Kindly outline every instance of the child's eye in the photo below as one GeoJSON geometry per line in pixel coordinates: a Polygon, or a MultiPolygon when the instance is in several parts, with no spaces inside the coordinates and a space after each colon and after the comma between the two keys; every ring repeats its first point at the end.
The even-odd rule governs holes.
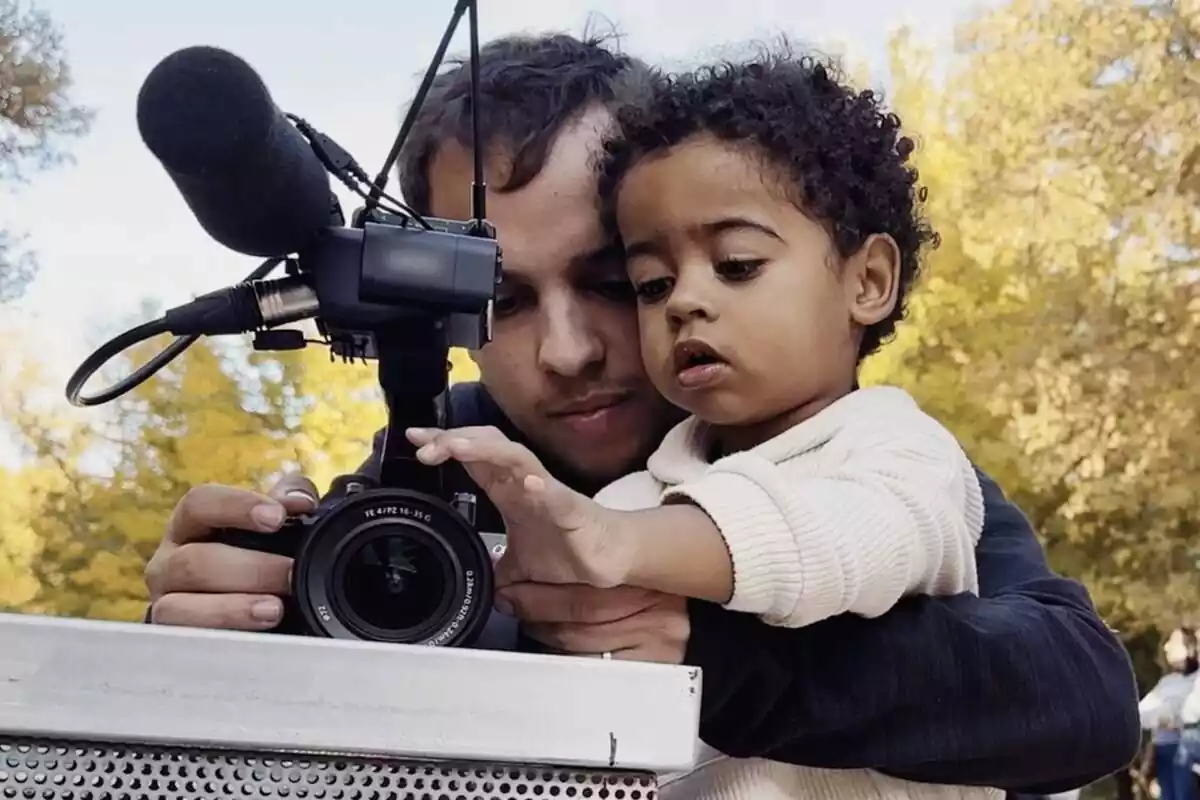
{"type": "Polygon", "coordinates": [[[635,290],[640,301],[644,303],[653,303],[663,298],[671,289],[674,283],[674,279],[670,277],[662,277],[648,280],[636,284],[635,290]]]}
{"type": "Polygon", "coordinates": [[[742,281],[755,277],[762,265],[766,263],[765,259],[747,260],[730,259],[718,262],[715,266],[716,273],[723,278],[733,281],[742,281]]]}

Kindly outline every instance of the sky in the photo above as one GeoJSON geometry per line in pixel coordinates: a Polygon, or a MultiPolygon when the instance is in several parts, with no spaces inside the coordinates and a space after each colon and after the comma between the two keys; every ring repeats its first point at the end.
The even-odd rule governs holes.
{"type": "MultiPolygon", "coordinates": [[[[73,99],[96,110],[96,121],[87,137],[67,143],[75,163],[36,174],[28,185],[0,186],[0,226],[23,236],[40,261],[40,275],[21,301],[0,311],[6,322],[15,322],[46,372],[60,384],[118,323],[136,321],[146,300],[166,308],[243,278],[259,261],[228,251],[204,235],[164,172],[140,140],[135,121],[136,94],[147,74],[163,57],[180,48],[200,44],[228,48],[259,71],[277,104],[336,139],[374,176],[387,153],[406,104],[430,60],[452,12],[453,1],[365,0],[341,5],[313,0],[210,0],[201,4],[154,0],[36,0],[61,28],[75,80],[73,99]]],[[[932,41],[948,41],[955,22],[975,9],[973,0],[698,0],[478,0],[482,41],[507,33],[558,30],[580,33],[591,15],[599,15],[623,32],[622,49],[659,64],[694,63],[721,46],[783,33],[866,62],[880,75],[888,33],[905,24],[932,41]]],[[[450,52],[466,53],[468,25],[464,16],[450,52]]],[[[0,440],[0,463],[12,462],[16,451],[0,440]]],[[[357,205],[342,191],[343,209],[348,216],[357,205]]]]}

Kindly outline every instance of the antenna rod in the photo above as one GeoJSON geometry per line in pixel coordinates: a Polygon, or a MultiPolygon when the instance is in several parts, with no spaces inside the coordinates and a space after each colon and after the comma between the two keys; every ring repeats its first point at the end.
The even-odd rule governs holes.
{"type": "MultiPolygon", "coordinates": [[[[474,0],[459,0],[456,4],[449,23],[411,104],[382,167],[372,185],[364,210],[370,212],[378,207],[378,202],[387,184],[389,174],[396,161],[428,93],[442,63],[451,41],[463,14],[469,7],[472,12],[472,41],[477,42],[475,6],[474,0]]],[[[477,55],[477,49],[472,52],[472,63],[477,55]]]]}
{"type": "Polygon", "coordinates": [[[482,233],[486,212],[485,207],[486,185],[483,162],[483,151],[480,127],[481,89],[477,0],[465,0],[468,4],[470,47],[470,71],[473,163],[473,176],[471,202],[471,212],[474,219],[476,232],[482,233]]]}

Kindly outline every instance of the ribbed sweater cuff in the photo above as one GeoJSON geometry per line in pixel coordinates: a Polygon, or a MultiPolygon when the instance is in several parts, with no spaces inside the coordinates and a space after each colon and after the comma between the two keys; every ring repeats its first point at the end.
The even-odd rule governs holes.
{"type": "Polygon", "coordinates": [[[782,510],[762,486],[741,474],[716,470],[709,472],[693,483],[685,484],[668,491],[665,496],[685,497],[705,511],[721,533],[731,556],[734,575],[734,593],[726,607],[732,610],[783,619],[791,615],[805,590],[805,575],[802,569],[796,541],[782,510]]]}

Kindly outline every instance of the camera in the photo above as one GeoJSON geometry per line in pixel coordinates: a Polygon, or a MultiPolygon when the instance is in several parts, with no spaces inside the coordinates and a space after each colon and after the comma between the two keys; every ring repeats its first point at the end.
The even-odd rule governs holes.
{"type": "MultiPolygon", "coordinates": [[[[462,468],[454,464],[431,467],[420,463],[404,434],[405,427],[453,427],[446,400],[449,344],[480,341],[488,320],[467,313],[441,314],[424,278],[455,273],[440,264],[450,261],[460,275],[458,295],[488,298],[498,271],[498,251],[490,225],[479,238],[471,238],[472,223],[426,218],[420,230],[408,219],[375,211],[370,222],[357,220],[364,230],[331,228],[300,255],[300,265],[319,264],[311,279],[301,267],[294,276],[311,282],[322,313],[315,321],[333,357],[374,359],[389,412],[375,474],[339,475],[313,513],[288,518],[279,532],[268,534],[229,529],[214,532],[215,542],[293,557],[292,595],[285,599],[285,616],[275,632],[416,645],[467,647],[474,645],[491,617],[494,585],[491,556],[503,551],[504,535],[478,532],[474,526],[477,497],[462,468]],[[391,298],[373,308],[361,301],[373,288],[391,298]],[[423,261],[438,267],[426,275],[412,266],[423,261]],[[420,297],[420,304],[397,305],[397,298],[420,297]],[[359,275],[357,289],[343,276],[359,275]]],[[[288,348],[292,330],[260,331],[255,338],[256,350],[288,348]]],[[[271,305],[269,292],[259,292],[260,303],[271,305]]]]}
{"type": "Polygon", "coordinates": [[[471,646],[477,639],[490,616],[493,588],[491,555],[503,552],[503,534],[478,534],[470,524],[475,496],[461,492],[452,505],[435,496],[406,489],[384,487],[367,475],[340,475],[314,512],[288,518],[278,533],[264,534],[228,529],[215,532],[215,540],[229,545],[294,557],[291,597],[286,599],[284,618],[275,631],[282,633],[437,646],[471,646]]]}
{"type": "MultiPolygon", "coordinates": [[[[254,348],[269,351],[302,349],[312,340],[302,330],[278,326],[311,319],[333,358],[376,361],[389,420],[376,447],[376,462],[337,479],[314,513],[287,520],[283,530],[270,535],[238,530],[215,531],[218,542],[293,557],[292,591],[279,632],[337,638],[441,646],[472,646],[488,626],[493,600],[492,549],[503,548],[503,536],[482,537],[475,529],[476,494],[461,465],[421,465],[403,431],[410,427],[454,428],[448,393],[450,347],[478,348],[490,341],[495,290],[501,277],[502,256],[494,227],[486,220],[482,157],[477,146],[471,188],[472,220],[446,220],[423,216],[382,188],[441,59],[436,56],[375,182],[347,151],[302,119],[279,110],[258,74],[237,55],[212,47],[191,47],[170,54],[151,71],[138,96],[138,125],[143,138],[207,233],[237,253],[269,257],[239,284],[205,294],[109,341],[84,361],[67,382],[67,399],[76,406],[96,405],[117,398],[151,376],[200,337],[254,333],[254,348]],[[167,332],[179,338],[107,391],[85,398],[81,387],[107,360],[132,345],[167,332]],[[347,226],[329,177],[335,177],[366,201],[347,226]],[[266,278],[282,263],[285,276],[266,278]]],[[[470,11],[475,36],[474,4],[459,3],[446,33],[446,44],[463,12],[470,11]]],[[[473,74],[472,89],[476,104],[479,90],[473,74]]]]}

